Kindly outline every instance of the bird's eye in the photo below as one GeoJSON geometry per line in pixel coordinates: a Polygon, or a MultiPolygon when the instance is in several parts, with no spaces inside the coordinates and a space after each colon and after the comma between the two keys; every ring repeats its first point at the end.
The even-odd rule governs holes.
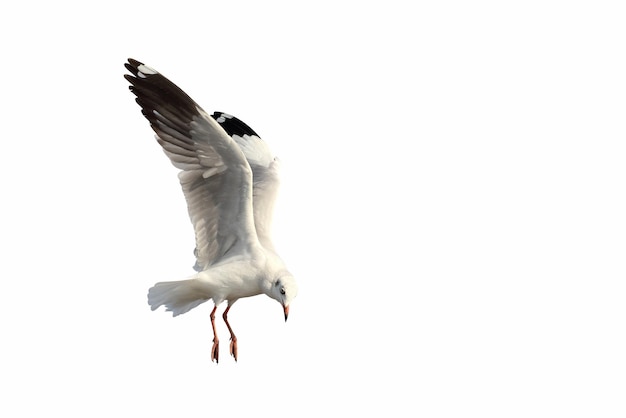
{"type": "Polygon", "coordinates": [[[283,296],[285,294],[285,290],[283,286],[280,290],[280,292],[283,296]]]}

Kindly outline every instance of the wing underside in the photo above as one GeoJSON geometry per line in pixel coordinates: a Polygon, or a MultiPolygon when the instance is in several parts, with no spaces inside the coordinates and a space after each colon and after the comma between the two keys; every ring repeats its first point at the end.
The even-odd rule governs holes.
{"type": "Polygon", "coordinates": [[[158,72],[135,60],[130,59],[126,67],[132,75],[124,75],[131,84],[130,89],[137,96],[136,100],[157,136],[157,140],[174,166],[180,169],[179,178],[187,203],[196,238],[196,266],[201,270],[230,256],[247,252],[258,240],[254,223],[253,200],[253,170],[240,146],[215,119],[202,110],[188,95],[158,72]]]}

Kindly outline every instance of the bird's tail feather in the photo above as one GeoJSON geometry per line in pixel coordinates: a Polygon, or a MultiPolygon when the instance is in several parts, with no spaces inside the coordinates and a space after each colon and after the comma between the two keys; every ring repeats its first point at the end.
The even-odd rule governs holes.
{"type": "Polygon", "coordinates": [[[171,311],[175,316],[185,313],[197,306],[205,302],[209,299],[204,294],[200,293],[195,285],[196,279],[190,279],[178,281],[162,282],[156,283],[153,287],[149,289],[148,298],[148,302],[152,310],[155,310],[162,305],[165,305],[167,311],[171,311]]]}

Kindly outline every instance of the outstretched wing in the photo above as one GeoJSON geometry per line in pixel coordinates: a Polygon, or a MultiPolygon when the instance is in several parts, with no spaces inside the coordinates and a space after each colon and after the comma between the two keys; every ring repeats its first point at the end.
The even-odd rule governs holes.
{"type": "Polygon", "coordinates": [[[271,226],[273,210],[279,186],[279,178],[278,173],[279,163],[277,158],[273,156],[266,142],[262,141],[257,133],[246,124],[235,117],[223,112],[214,112],[212,116],[241,148],[253,172],[253,208],[255,225],[259,241],[266,249],[273,250],[273,245],[271,239],[271,226]]]}
{"type": "Polygon", "coordinates": [[[253,201],[252,170],[240,146],[229,136],[215,119],[210,116],[185,93],[161,74],[136,60],[130,59],[125,66],[133,74],[124,76],[131,83],[130,90],[137,96],[136,100],[157,136],[157,140],[174,166],[180,169],[179,177],[187,203],[190,217],[195,231],[197,267],[201,270],[227,257],[248,253],[258,241],[253,218],[253,201]]]}

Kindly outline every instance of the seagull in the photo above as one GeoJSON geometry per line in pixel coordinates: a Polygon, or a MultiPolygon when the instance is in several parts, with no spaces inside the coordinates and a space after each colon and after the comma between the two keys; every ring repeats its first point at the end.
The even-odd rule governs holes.
{"type": "Polygon", "coordinates": [[[264,294],[280,303],[287,321],[290,304],[297,292],[296,281],[276,252],[270,237],[272,214],[279,183],[278,172],[278,159],[274,157],[266,143],[246,124],[233,116],[222,112],[207,113],[181,89],[155,70],[134,59],[129,59],[125,66],[132,75],[125,74],[130,89],[155,133],[157,141],[173,165],[180,170],[178,175],[188,207],[188,211],[195,234],[195,274],[185,280],[158,282],[148,291],[148,302],[153,311],[163,305],[176,316],[186,312],[211,299],[214,305],[210,315],[213,334],[211,361],[219,363],[219,343],[215,323],[215,313],[221,302],[228,301],[222,316],[230,334],[230,353],[237,362],[237,340],[227,316],[233,304],[241,298],[264,294]]]}

